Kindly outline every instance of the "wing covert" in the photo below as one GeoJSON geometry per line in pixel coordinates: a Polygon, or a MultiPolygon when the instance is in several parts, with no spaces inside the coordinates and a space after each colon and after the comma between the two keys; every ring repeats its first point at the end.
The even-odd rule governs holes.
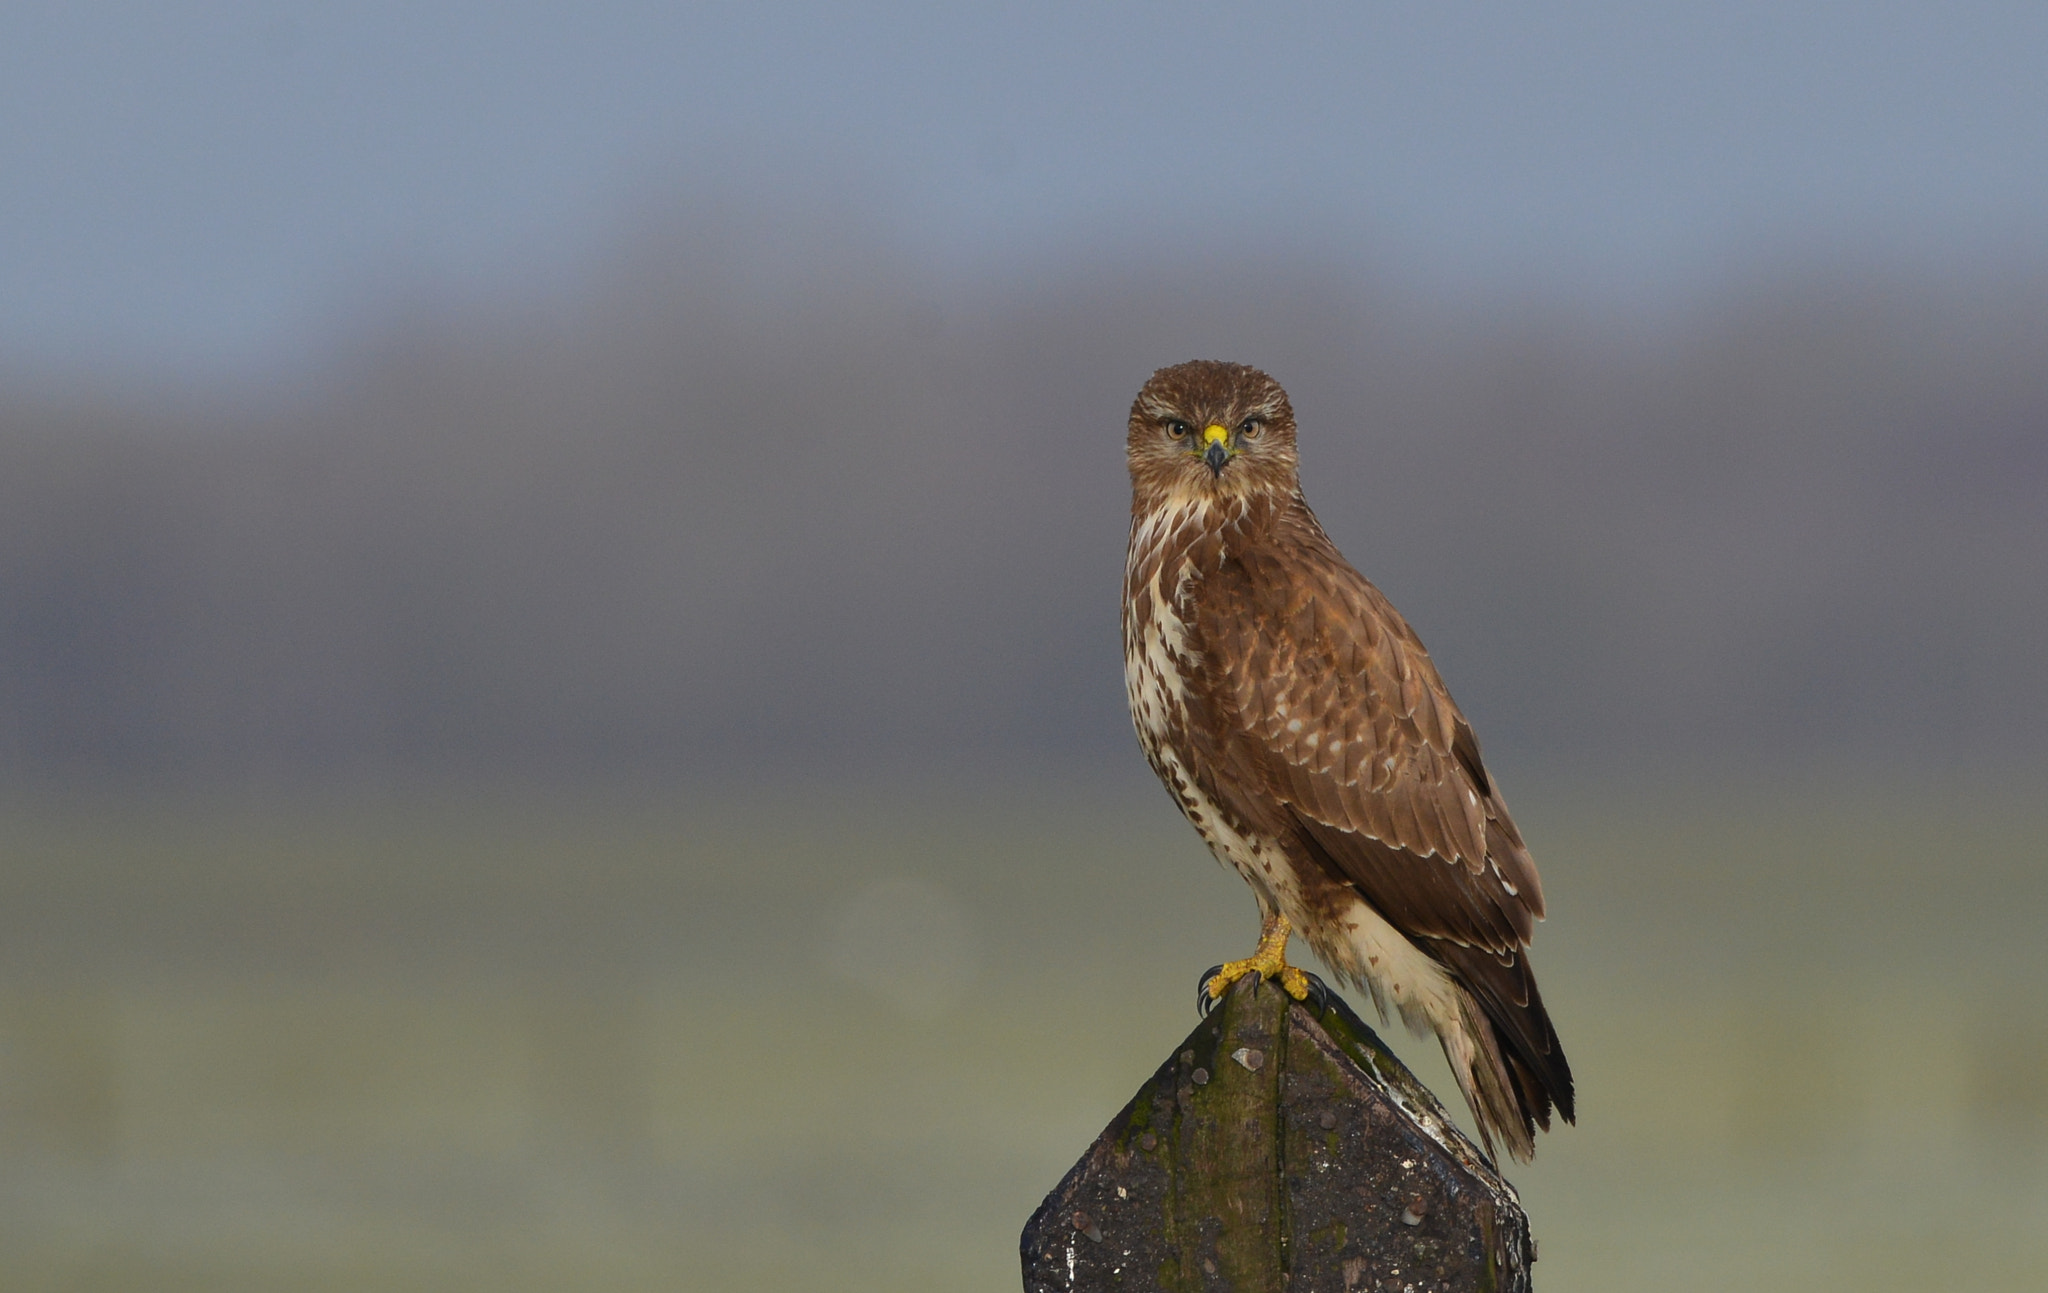
{"type": "Polygon", "coordinates": [[[1510,956],[1527,944],[1543,904],[1532,861],[1479,758],[1477,742],[1415,634],[1379,590],[1345,562],[1318,529],[1311,536],[1279,537],[1231,554],[1197,592],[1194,625],[1220,717],[1233,733],[1232,757],[1286,804],[1311,848],[1402,931],[1510,956]]]}

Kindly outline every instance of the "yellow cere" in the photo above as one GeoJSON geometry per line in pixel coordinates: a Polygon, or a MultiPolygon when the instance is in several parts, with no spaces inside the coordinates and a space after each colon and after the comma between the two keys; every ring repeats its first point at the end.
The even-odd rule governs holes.
{"type": "Polygon", "coordinates": [[[1217,443],[1227,443],[1229,434],[1228,430],[1220,425],[1212,424],[1204,429],[1203,440],[1205,445],[1217,443]]]}

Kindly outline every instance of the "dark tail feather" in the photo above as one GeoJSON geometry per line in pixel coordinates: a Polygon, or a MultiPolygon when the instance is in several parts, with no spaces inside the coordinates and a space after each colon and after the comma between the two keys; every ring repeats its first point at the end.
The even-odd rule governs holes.
{"type": "MultiPolygon", "coordinates": [[[[1465,1028],[1473,1044],[1472,1073],[1459,1073],[1461,1087],[1491,1151],[1495,1134],[1515,1159],[1526,1161],[1533,1156],[1535,1128],[1549,1129],[1553,1107],[1566,1122],[1575,1122],[1574,1085],[1569,1065],[1545,1010],[1525,954],[1511,956],[1508,964],[1485,950],[1432,941],[1427,950],[1456,973],[1463,991],[1465,1028]]],[[[1461,1067],[1452,1056],[1454,1072],[1461,1067]]]]}
{"type": "Polygon", "coordinates": [[[1458,1035],[1441,1037],[1447,1059],[1471,1111],[1488,1156],[1497,1159],[1496,1140],[1518,1161],[1530,1161],[1534,1152],[1534,1128],[1502,1056],[1494,1030],[1471,993],[1460,989],[1458,995],[1461,1008],[1458,1035]]]}

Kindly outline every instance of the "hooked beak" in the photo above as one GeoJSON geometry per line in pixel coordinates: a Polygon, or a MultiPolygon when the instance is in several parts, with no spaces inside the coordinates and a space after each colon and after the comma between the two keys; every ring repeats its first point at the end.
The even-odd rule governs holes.
{"type": "Polygon", "coordinates": [[[1212,424],[1205,429],[1203,438],[1207,447],[1201,457],[1212,473],[1212,477],[1218,476],[1232,455],[1232,451],[1228,445],[1229,434],[1226,428],[1212,424]]]}

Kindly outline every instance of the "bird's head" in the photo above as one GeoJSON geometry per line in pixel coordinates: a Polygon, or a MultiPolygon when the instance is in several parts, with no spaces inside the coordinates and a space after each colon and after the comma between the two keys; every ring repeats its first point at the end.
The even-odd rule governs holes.
{"type": "Polygon", "coordinates": [[[1214,361],[1194,361],[1158,370],[1139,392],[1130,413],[1127,453],[1136,506],[1142,508],[1191,499],[1248,499],[1259,495],[1292,493],[1298,486],[1295,422],[1285,391],[1268,374],[1250,366],[1214,361]]]}

